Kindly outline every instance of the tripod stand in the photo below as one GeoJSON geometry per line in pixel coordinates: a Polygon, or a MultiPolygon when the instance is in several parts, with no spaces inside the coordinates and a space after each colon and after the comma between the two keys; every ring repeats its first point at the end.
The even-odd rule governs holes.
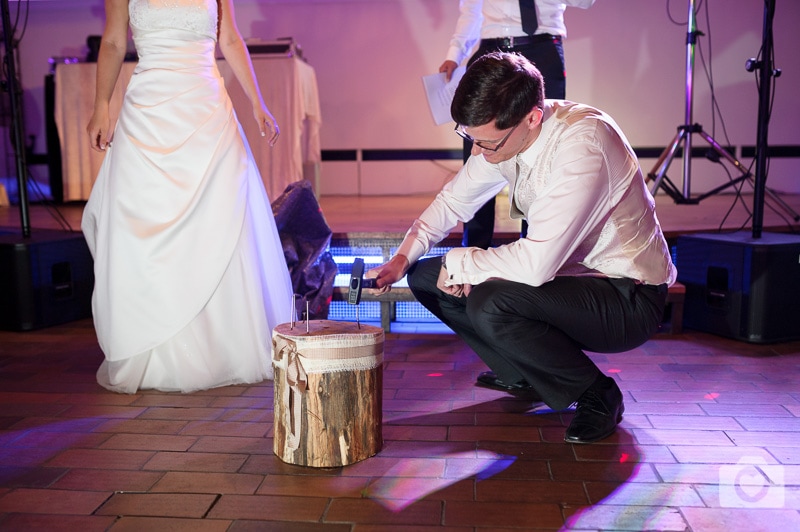
{"type": "MultiPolygon", "coordinates": [[[[677,133],[667,148],[662,152],[648,176],[653,183],[651,192],[654,196],[660,187],[678,204],[697,204],[704,199],[745,180],[755,183],[753,174],[732,155],[720,146],[709,134],[704,131],[701,125],[693,122],[693,89],[694,67],[694,50],[697,38],[701,34],[696,27],[695,0],[689,0],[688,8],[687,38],[686,42],[685,117],[684,124],[678,127],[677,133]],[[708,143],[716,156],[729,162],[742,175],[703,194],[691,197],[691,173],[692,139],[693,134],[697,134],[708,143]],[[683,175],[682,190],[678,189],[666,175],[668,168],[683,145],[683,175]]],[[[763,191],[769,194],[796,220],[800,219],[796,213],[769,189],[763,191]]]]}
{"type": "Polygon", "coordinates": [[[745,179],[751,178],[751,174],[738,160],[725,150],[709,135],[702,128],[700,124],[693,123],[693,101],[694,51],[697,38],[700,33],[696,30],[695,0],[689,0],[688,9],[687,38],[686,42],[685,113],[684,124],[678,127],[677,133],[667,148],[662,152],[648,178],[653,181],[651,192],[654,196],[660,187],[678,204],[697,204],[705,198],[745,179]],[[695,133],[700,135],[711,147],[716,154],[731,163],[742,175],[738,178],[703,195],[691,198],[691,173],[692,137],[695,133]],[[678,151],[683,144],[683,183],[682,191],[678,189],[666,175],[667,171],[678,151]]]}

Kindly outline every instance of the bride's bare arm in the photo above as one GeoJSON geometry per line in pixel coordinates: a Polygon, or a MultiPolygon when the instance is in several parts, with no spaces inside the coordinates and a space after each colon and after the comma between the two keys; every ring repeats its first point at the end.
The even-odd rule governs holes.
{"type": "Polygon", "coordinates": [[[90,138],[90,146],[97,151],[103,151],[111,141],[112,134],[109,115],[109,105],[124,59],[127,47],[128,27],[129,20],[128,11],[128,0],[105,0],[105,10],[106,20],[98,55],[96,81],[96,92],[92,116],[87,127],[87,133],[90,138]]]}
{"type": "Polygon", "coordinates": [[[243,39],[236,24],[233,4],[233,0],[221,0],[219,18],[219,46],[222,53],[250,101],[253,107],[253,114],[262,136],[267,136],[271,146],[277,139],[280,131],[277,123],[264,101],[253,69],[252,62],[243,39]]]}

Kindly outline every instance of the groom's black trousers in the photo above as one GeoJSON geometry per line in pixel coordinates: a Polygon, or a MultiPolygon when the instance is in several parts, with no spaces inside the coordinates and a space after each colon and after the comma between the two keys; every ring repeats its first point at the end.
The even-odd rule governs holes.
{"type": "Polygon", "coordinates": [[[600,374],[600,370],[584,352],[611,353],[629,350],[639,346],[650,338],[663,318],[667,287],[638,284],[629,279],[613,279],[593,277],[559,277],[538,287],[504,280],[490,280],[474,286],[468,297],[454,297],[439,290],[436,285],[441,266],[441,258],[419,260],[408,272],[408,283],[417,300],[462,338],[503,382],[511,384],[523,380],[530,384],[551,408],[561,410],[575,402],[600,374]]]}

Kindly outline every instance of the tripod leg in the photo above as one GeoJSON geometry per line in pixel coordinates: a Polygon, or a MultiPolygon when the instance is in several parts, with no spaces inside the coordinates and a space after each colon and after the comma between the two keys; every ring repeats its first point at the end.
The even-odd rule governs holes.
{"type": "Polygon", "coordinates": [[[709,135],[703,129],[698,129],[697,132],[711,147],[717,155],[726,160],[737,169],[741,172],[741,176],[702,194],[697,197],[698,202],[706,198],[716,194],[725,189],[735,185],[745,180],[752,179],[752,174],[734,157],[726,150],[725,150],[709,135]]]}
{"type": "MultiPolygon", "coordinates": [[[[683,139],[685,134],[684,129],[680,128],[677,133],[667,148],[662,152],[648,176],[653,182],[651,193],[654,197],[661,186],[662,182],[665,177],[667,170],[672,162],[683,139]]],[[[672,192],[665,188],[665,192],[672,196],[672,192]]]]}
{"type": "MultiPolygon", "coordinates": [[[[732,165],[742,173],[741,178],[733,181],[730,183],[717,188],[700,197],[699,200],[714,194],[727,187],[746,179],[754,184],[754,175],[732,155],[728,151],[723,149],[709,134],[702,130],[698,132],[704,140],[706,140],[715,152],[724,158],[732,165]]],[[[777,195],[773,190],[766,188],[765,192],[771,196],[784,210],[788,214],[796,221],[800,220],[800,215],[796,212],[777,195]]]]}
{"type": "Polygon", "coordinates": [[[732,155],[728,151],[723,149],[713,138],[704,131],[700,129],[699,133],[704,140],[708,143],[717,154],[723,157],[746,177],[750,177],[751,173],[732,155]]]}

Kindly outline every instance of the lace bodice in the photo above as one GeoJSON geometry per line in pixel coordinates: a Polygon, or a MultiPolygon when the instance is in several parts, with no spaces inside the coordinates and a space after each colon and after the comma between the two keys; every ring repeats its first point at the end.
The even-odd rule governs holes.
{"type": "Polygon", "coordinates": [[[129,7],[130,24],[134,29],[146,31],[165,29],[175,29],[186,30],[216,39],[217,23],[217,0],[129,0],[129,7]]]}

